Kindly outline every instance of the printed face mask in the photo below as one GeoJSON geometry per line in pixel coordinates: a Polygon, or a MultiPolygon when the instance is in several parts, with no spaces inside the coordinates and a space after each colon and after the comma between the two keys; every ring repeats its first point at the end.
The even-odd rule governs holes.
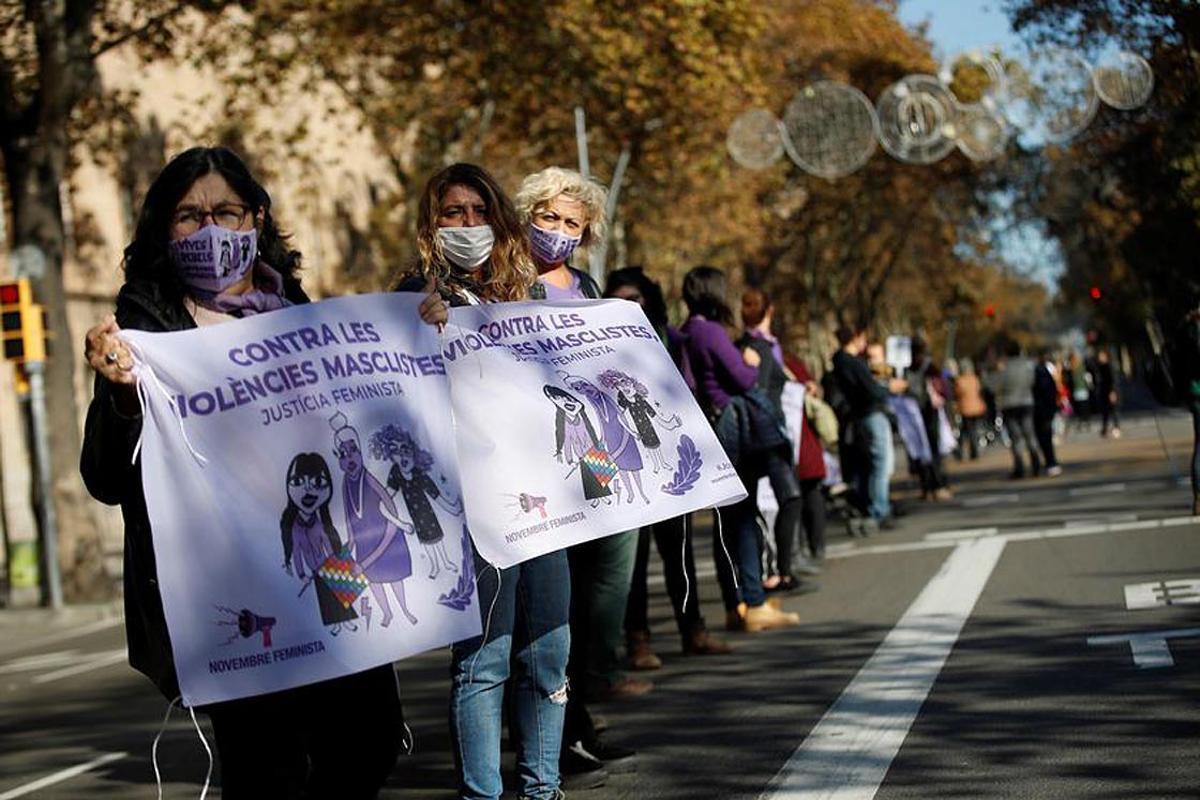
{"type": "Polygon", "coordinates": [[[546,265],[563,263],[570,256],[581,242],[582,236],[572,237],[558,231],[545,230],[531,223],[529,230],[530,243],[533,256],[540,263],[546,265]]]}
{"type": "Polygon", "coordinates": [[[218,294],[238,282],[249,272],[257,257],[257,230],[233,231],[214,224],[209,224],[184,238],[169,243],[170,254],[187,286],[202,293],[218,294]]]}
{"type": "Polygon", "coordinates": [[[494,233],[490,225],[467,227],[444,227],[437,230],[443,251],[450,263],[464,271],[475,271],[490,257],[494,244],[494,233]]]}

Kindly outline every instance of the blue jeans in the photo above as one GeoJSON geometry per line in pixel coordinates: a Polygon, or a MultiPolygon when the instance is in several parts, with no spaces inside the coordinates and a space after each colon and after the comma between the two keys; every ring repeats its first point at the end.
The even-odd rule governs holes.
{"type": "Polygon", "coordinates": [[[452,647],[450,725],[459,777],[459,797],[471,800],[496,800],[503,792],[500,768],[502,721],[506,682],[513,678],[513,712],[510,719],[510,735],[515,743],[519,794],[532,798],[552,798],[559,784],[558,765],[567,695],[566,669],[570,647],[569,615],[570,579],[566,553],[560,550],[498,572],[476,555],[478,601],[486,635],[459,642],[452,647]]]}
{"type": "Polygon", "coordinates": [[[865,470],[868,513],[874,520],[881,520],[889,516],[891,512],[889,497],[889,478],[894,459],[892,440],[892,429],[887,417],[883,412],[876,411],[865,416],[860,423],[860,429],[864,437],[863,449],[869,459],[865,470]]]}

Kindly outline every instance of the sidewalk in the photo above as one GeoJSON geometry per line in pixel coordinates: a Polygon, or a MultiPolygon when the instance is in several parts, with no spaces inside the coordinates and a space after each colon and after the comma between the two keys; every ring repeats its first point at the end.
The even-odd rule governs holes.
{"type": "Polygon", "coordinates": [[[68,634],[121,625],[123,618],[123,600],[119,598],[102,603],[67,605],[57,611],[46,608],[0,608],[0,658],[12,653],[47,643],[68,634]]]}

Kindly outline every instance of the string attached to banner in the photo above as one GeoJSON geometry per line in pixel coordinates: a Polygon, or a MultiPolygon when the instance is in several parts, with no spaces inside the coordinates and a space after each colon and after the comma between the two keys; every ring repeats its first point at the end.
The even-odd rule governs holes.
{"type": "Polygon", "coordinates": [[[714,505],[712,508],[715,517],[718,539],[720,542],[722,549],[729,564],[735,591],[740,589],[737,576],[737,570],[727,548],[723,535],[721,516],[718,508],[714,505]]]}
{"type": "MultiPolygon", "coordinates": [[[[206,465],[209,460],[192,445],[174,398],[159,379],[155,372],[144,359],[138,347],[132,342],[125,340],[126,345],[133,357],[134,363],[131,371],[137,379],[136,387],[141,417],[145,418],[150,399],[151,387],[157,390],[165,399],[179,427],[183,441],[191,455],[202,465],[206,465]]],[[[130,463],[136,463],[140,454],[145,429],[144,425],[135,445],[130,463]]]]}
{"type": "MultiPolygon", "coordinates": [[[[152,743],[152,765],[156,780],[157,798],[161,800],[163,796],[161,775],[157,760],[157,752],[159,743],[165,731],[174,707],[182,700],[180,695],[170,701],[159,729],[152,743]]],[[[188,710],[195,729],[208,757],[208,765],[205,780],[198,800],[205,800],[210,785],[214,762],[212,751],[204,735],[196,717],[194,708],[189,707],[188,710]]]]}

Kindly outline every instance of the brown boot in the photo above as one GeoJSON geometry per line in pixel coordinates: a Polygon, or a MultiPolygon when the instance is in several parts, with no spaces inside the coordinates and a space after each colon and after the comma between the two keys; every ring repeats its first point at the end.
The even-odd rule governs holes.
{"type": "Polygon", "coordinates": [[[739,603],[736,608],[726,612],[726,622],[725,624],[726,630],[736,632],[746,630],[744,622],[744,618],[747,608],[746,603],[739,603]]]}
{"type": "Polygon", "coordinates": [[[589,693],[589,699],[598,702],[612,701],[638,697],[646,694],[653,690],[654,686],[652,682],[626,676],[614,683],[604,683],[589,693]]]}
{"type": "Polygon", "coordinates": [[[651,648],[649,631],[631,631],[627,636],[627,662],[630,669],[640,671],[648,671],[660,669],[662,665],[662,661],[651,648]]]}
{"type": "Polygon", "coordinates": [[[744,630],[748,632],[756,632],[796,626],[800,624],[800,618],[798,614],[790,612],[786,612],[765,603],[759,606],[748,607],[743,620],[744,630]]]}
{"type": "Polygon", "coordinates": [[[714,637],[704,628],[698,628],[692,632],[690,636],[683,642],[683,654],[688,655],[720,655],[732,653],[734,649],[723,641],[714,637]]]}

